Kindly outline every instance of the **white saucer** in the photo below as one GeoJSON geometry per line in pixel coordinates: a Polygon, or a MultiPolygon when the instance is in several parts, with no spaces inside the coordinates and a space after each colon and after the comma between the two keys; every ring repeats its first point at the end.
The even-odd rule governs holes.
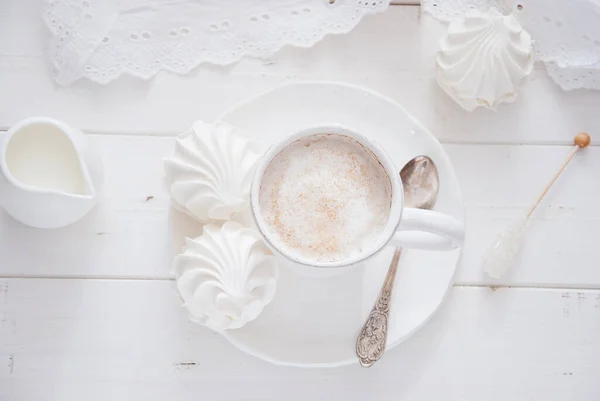
{"type": "MultiPolygon", "coordinates": [[[[301,277],[282,266],[275,297],[258,318],[240,329],[227,331],[224,336],[239,349],[275,364],[305,367],[333,367],[357,362],[355,351],[356,337],[375,300],[391,259],[392,249],[387,249],[376,257],[369,265],[338,276],[316,279],[301,277]]],[[[313,126],[339,124],[375,139],[389,152],[399,169],[414,156],[422,154],[430,156],[439,168],[441,186],[438,201],[435,209],[452,215],[464,221],[461,193],[450,161],[437,139],[398,104],[380,95],[357,87],[330,83],[299,83],[277,88],[248,101],[223,114],[220,119],[240,128],[253,138],[267,144],[272,143],[290,133],[313,126]]],[[[403,251],[393,296],[387,349],[396,346],[422,327],[440,306],[452,284],[461,251],[457,250],[448,252],[403,251]]]]}

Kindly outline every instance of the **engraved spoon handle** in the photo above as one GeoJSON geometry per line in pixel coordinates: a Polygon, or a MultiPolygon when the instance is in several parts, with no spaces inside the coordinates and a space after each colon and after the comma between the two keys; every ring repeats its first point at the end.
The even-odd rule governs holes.
{"type": "Polygon", "coordinates": [[[362,327],[356,343],[356,352],[360,362],[363,367],[369,367],[379,360],[385,351],[387,338],[389,315],[391,300],[391,296],[401,253],[401,248],[396,248],[386,277],[377,299],[363,327],[362,327]]]}

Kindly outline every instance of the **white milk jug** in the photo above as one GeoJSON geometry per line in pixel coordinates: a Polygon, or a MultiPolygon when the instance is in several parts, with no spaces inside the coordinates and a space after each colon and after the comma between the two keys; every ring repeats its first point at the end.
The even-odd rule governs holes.
{"type": "Polygon", "coordinates": [[[88,137],[80,131],[72,128],[62,122],[49,118],[35,117],[18,122],[5,134],[0,145],[0,205],[14,218],[24,224],[38,228],[59,228],[73,223],[88,213],[96,203],[103,179],[103,172],[101,160],[91,147],[88,137]]]}

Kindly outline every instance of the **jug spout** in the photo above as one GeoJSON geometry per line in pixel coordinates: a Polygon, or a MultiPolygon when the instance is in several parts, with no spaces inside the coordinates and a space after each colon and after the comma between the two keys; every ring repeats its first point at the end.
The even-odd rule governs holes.
{"type": "Polygon", "coordinates": [[[100,160],[91,147],[88,138],[82,132],[56,120],[38,117],[22,121],[14,126],[8,131],[0,148],[0,204],[16,219],[27,225],[42,228],[55,228],[70,224],[82,217],[94,206],[102,180],[102,170],[100,160]]]}

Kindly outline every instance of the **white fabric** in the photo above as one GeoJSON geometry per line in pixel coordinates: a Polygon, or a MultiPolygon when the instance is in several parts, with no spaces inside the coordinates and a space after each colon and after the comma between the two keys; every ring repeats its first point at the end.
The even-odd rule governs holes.
{"type": "Polygon", "coordinates": [[[429,13],[434,17],[442,21],[449,22],[462,18],[469,10],[476,10],[482,12],[486,12],[492,7],[494,7],[505,14],[510,12],[511,8],[507,5],[508,1],[500,0],[421,0],[422,10],[429,13]]]}
{"type": "Polygon", "coordinates": [[[202,62],[223,65],[235,62],[244,56],[267,57],[286,44],[305,47],[312,46],[326,35],[346,33],[355,27],[364,15],[385,10],[390,0],[137,0],[45,0],[44,19],[54,35],[50,54],[56,71],[56,81],[61,85],[68,85],[83,76],[100,83],[106,83],[125,73],[147,79],[163,69],[184,75],[202,62]]]}
{"type": "Polygon", "coordinates": [[[506,13],[512,12],[522,25],[531,35],[535,44],[535,60],[546,63],[549,75],[565,90],[581,88],[600,89],[600,0],[432,0],[422,0],[423,10],[444,21],[451,21],[463,17],[468,10],[475,9],[485,11],[493,6],[506,13]]]}
{"type": "Polygon", "coordinates": [[[583,67],[578,67],[562,68],[553,63],[547,63],[547,71],[550,77],[565,90],[569,90],[581,88],[600,90],[600,62],[589,68],[583,67]]]}

